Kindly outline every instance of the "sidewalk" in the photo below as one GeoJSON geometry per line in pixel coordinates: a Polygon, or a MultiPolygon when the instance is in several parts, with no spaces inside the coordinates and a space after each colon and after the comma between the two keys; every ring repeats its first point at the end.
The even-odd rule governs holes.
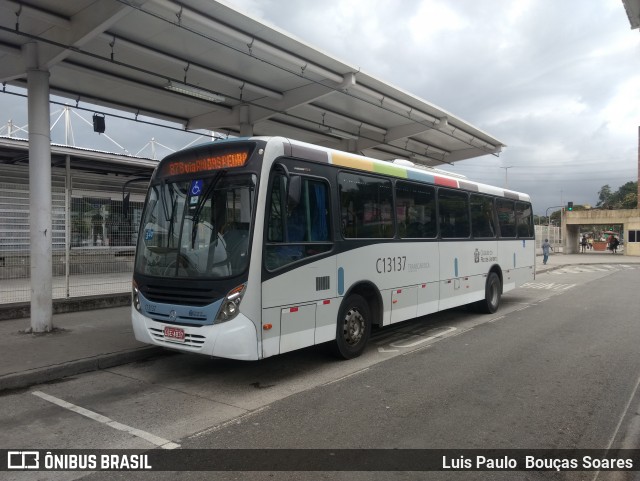
{"type": "MultiPolygon", "coordinates": [[[[130,322],[130,306],[59,314],[53,316],[54,332],[36,335],[24,333],[30,326],[30,318],[0,321],[0,391],[25,387],[87,372],[111,367],[167,353],[163,348],[144,345],[135,340],[130,322]]],[[[612,264],[640,265],[640,257],[630,257],[619,254],[591,252],[583,254],[552,254],[547,265],[542,265],[542,255],[536,258],[536,271],[538,275],[569,265],[612,264]]]]}
{"type": "Polygon", "coordinates": [[[136,341],[132,332],[130,306],[93,310],[53,315],[54,332],[39,334],[29,334],[24,332],[30,328],[30,318],[0,321],[0,391],[25,387],[66,377],[136,361],[163,354],[165,350],[159,347],[149,346],[136,341]]]}
{"type": "Polygon", "coordinates": [[[622,253],[614,254],[608,251],[590,251],[582,254],[560,254],[552,252],[549,258],[547,265],[543,265],[542,260],[543,258],[540,254],[536,259],[536,273],[539,274],[552,270],[564,267],[570,265],[585,265],[608,264],[624,264],[631,265],[640,264],[640,256],[626,256],[622,253]]]}

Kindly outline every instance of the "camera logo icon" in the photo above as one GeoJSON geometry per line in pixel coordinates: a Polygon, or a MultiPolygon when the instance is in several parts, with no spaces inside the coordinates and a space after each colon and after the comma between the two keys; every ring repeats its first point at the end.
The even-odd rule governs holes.
{"type": "Polygon", "coordinates": [[[7,468],[10,470],[26,470],[39,469],[39,461],[40,453],[37,451],[8,451],[7,456],[7,468]]]}

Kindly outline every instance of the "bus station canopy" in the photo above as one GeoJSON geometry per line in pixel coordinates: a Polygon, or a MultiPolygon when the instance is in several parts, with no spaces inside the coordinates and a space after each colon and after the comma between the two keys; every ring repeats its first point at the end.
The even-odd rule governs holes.
{"type": "Polygon", "coordinates": [[[311,47],[287,34],[213,0],[55,0],[0,0],[0,82],[26,87],[27,72],[33,69],[48,70],[50,93],[70,99],[70,105],[107,107],[129,112],[132,118],[143,116],[175,122],[190,130],[204,129],[235,136],[262,135],[281,135],[324,146],[362,154],[385,160],[403,158],[434,167],[488,154],[498,154],[504,145],[500,141],[449,113],[413,95],[390,85],[311,47]]]}

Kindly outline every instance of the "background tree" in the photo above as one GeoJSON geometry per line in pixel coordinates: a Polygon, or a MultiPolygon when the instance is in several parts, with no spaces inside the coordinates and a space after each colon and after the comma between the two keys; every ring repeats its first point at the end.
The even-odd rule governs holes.
{"type": "Polygon", "coordinates": [[[596,206],[599,207],[607,208],[609,205],[609,201],[612,195],[611,188],[608,184],[607,184],[602,187],[598,193],[599,200],[596,206]]]}
{"type": "Polygon", "coordinates": [[[612,202],[615,209],[632,209],[636,208],[637,204],[637,181],[635,182],[630,181],[621,186],[612,196],[612,202]]]}
{"type": "Polygon", "coordinates": [[[617,191],[613,192],[608,184],[603,186],[598,193],[599,199],[597,207],[612,209],[635,209],[637,206],[637,194],[638,190],[637,181],[629,181],[620,187],[617,191]]]}

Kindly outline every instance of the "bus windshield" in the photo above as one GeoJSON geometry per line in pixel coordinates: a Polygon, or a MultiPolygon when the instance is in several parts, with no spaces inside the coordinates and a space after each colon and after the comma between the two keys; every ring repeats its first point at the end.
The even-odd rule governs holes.
{"type": "Polygon", "coordinates": [[[136,257],[136,272],[144,275],[175,278],[197,278],[218,279],[242,274],[248,265],[250,230],[257,178],[252,174],[226,175],[226,171],[218,171],[214,177],[174,181],[165,181],[151,186],[143,220],[136,257]]]}

